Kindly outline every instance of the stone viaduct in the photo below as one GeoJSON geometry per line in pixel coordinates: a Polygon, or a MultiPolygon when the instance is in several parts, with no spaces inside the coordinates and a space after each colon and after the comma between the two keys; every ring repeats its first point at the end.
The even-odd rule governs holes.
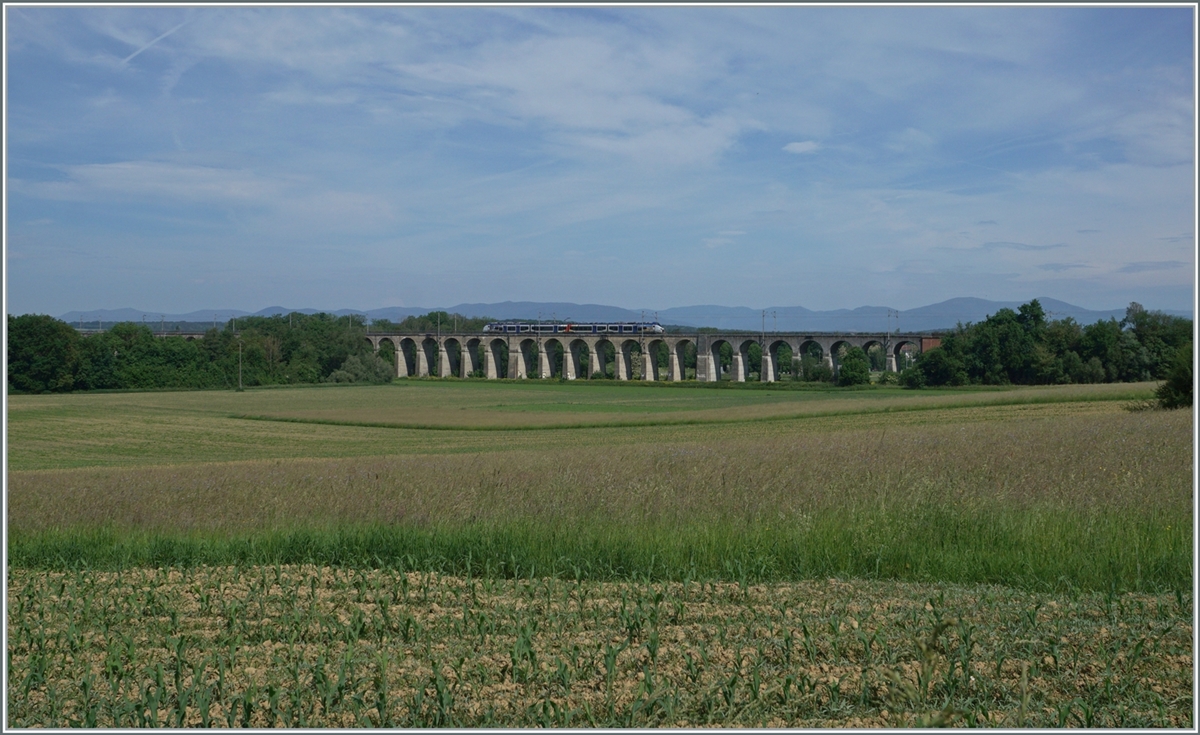
{"type": "Polygon", "coordinates": [[[367,334],[377,354],[382,343],[388,340],[394,348],[396,377],[450,376],[465,377],[477,372],[488,378],[556,377],[556,349],[561,346],[563,358],[561,371],[566,380],[590,377],[582,373],[583,356],[587,356],[588,371],[605,373],[606,343],[610,344],[615,361],[614,377],[619,380],[633,380],[635,365],[640,362],[640,380],[684,380],[684,356],[691,347],[696,351],[696,381],[707,382],[719,381],[721,347],[727,343],[733,351],[729,379],[741,382],[749,379],[749,346],[759,344],[762,356],[760,380],[772,383],[780,378],[779,349],[786,344],[794,356],[808,354],[815,344],[825,364],[837,373],[837,355],[843,346],[867,349],[877,345],[886,352],[886,369],[894,372],[902,350],[918,353],[938,345],[939,340],[931,334],[839,333],[724,333],[593,335],[564,333],[546,334],[463,333],[439,334],[367,334]],[[636,360],[635,354],[660,354],[662,344],[667,347],[669,359],[665,374],[661,375],[657,360],[636,360]]]}

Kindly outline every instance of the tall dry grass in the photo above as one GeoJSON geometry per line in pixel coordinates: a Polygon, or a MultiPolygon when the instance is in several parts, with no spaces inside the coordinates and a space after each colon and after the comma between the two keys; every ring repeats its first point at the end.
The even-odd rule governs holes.
{"type": "Polygon", "coordinates": [[[609,446],[583,443],[558,450],[512,450],[501,453],[424,455],[322,460],[277,460],[191,466],[10,473],[9,522],[13,560],[43,564],[143,558],[155,554],[200,560],[283,558],[288,561],[377,560],[405,556],[456,571],[473,564],[520,566],[603,575],[712,573],[792,578],[824,574],[1141,589],[1191,585],[1191,412],[1146,412],[872,429],[866,416],[862,428],[744,438],[707,434],[703,440],[609,446]]]}

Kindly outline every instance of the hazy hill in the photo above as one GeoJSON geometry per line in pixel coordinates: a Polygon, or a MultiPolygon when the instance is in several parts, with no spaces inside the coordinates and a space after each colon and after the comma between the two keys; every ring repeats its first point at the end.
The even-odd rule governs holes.
{"type": "MultiPolygon", "coordinates": [[[[774,306],[763,309],[714,305],[702,305],[653,310],[627,309],[615,306],[558,302],[534,302],[466,303],[444,307],[391,307],[368,310],[341,309],[325,311],[336,315],[363,314],[372,319],[399,321],[406,317],[441,310],[470,317],[486,316],[498,319],[597,321],[624,321],[657,320],[663,324],[751,331],[884,331],[925,331],[955,327],[957,323],[979,322],[1003,307],[1017,309],[1023,301],[1001,302],[963,296],[926,306],[896,312],[885,306],[866,306],[850,309],[818,311],[799,306],[774,306]]],[[[320,309],[273,306],[252,313],[235,309],[209,309],[180,314],[165,314],[128,308],[112,310],[72,311],[57,317],[72,324],[95,328],[100,320],[107,324],[119,321],[173,322],[222,323],[234,316],[267,316],[294,312],[316,314],[320,309]]],[[[1125,306],[1108,310],[1088,310],[1053,298],[1041,297],[1039,301],[1052,319],[1071,317],[1083,324],[1124,316],[1125,306]]],[[[1169,314],[1192,318],[1191,312],[1168,310],[1169,314]]]]}

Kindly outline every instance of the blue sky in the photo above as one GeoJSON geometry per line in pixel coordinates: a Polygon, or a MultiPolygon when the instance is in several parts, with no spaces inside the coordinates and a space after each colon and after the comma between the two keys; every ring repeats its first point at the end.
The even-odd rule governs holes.
{"type": "Polygon", "coordinates": [[[179,313],[204,308],[444,306],[463,302],[568,301],[655,309],[696,304],[912,308],[960,295],[1012,301],[1047,295],[1090,308],[1115,308],[1135,299],[1150,308],[1190,309],[1195,279],[1194,28],[1192,8],[907,7],[623,8],[7,7],[7,306],[10,314],[129,307],[179,313]]]}

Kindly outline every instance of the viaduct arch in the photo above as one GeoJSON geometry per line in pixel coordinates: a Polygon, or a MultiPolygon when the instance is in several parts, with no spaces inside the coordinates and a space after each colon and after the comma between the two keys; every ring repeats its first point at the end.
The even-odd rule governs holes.
{"type": "Polygon", "coordinates": [[[721,347],[727,344],[733,354],[728,379],[740,382],[749,381],[749,349],[757,344],[761,352],[760,382],[774,382],[781,378],[780,354],[785,346],[795,360],[802,355],[818,353],[823,362],[836,372],[838,352],[844,347],[859,347],[865,350],[877,345],[885,351],[886,371],[895,372],[907,354],[917,354],[940,344],[940,339],[928,333],[773,333],[705,332],[690,334],[651,334],[623,336],[611,339],[606,335],[549,335],[473,333],[451,334],[371,334],[366,337],[377,354],[383,342],[392,343],[396,377],[452,376],[466,378],[476,374],[488,379],[562,376],[565,380],[588,379],[595,373],[606,375],[608,351],[614,355],[613,377],[618,380],[664,380],[676,382],[687,379],[685,364],[692,350],[696,358],[695,381],[712,383],[721,379],[721,347]],[[664,347],[667,359],[664,367],[659,365],[664,347]]]}

